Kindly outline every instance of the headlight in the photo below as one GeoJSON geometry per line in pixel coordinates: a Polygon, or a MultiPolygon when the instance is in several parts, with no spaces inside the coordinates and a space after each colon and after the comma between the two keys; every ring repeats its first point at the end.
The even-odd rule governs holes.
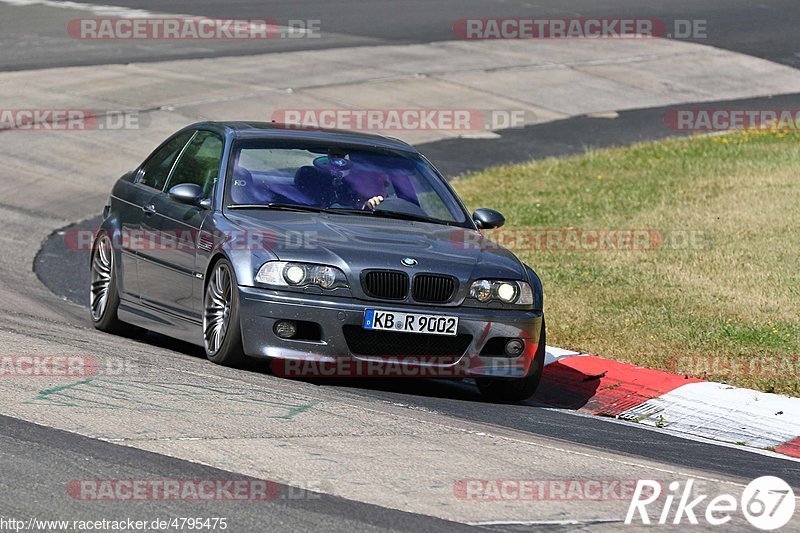
{"type": "Polygon", "coordinates": [[[264,264],[259,270],[255,278],[258,283],[275,286],[290,287],[303,287],[311,285],[315,285],[326,289],[345,288],[349,287],[344,273],[339,269],[333,266],[302,263],[295,263],[279,261],[272,261],[264,264]]]}
{"type": "Polygon", "coordinates": [[[513,303],[517,299],[519,292],[519,287],[514,283],[502,282],[497,285],[496,290],[496,294],[498,299],[506,303],[513,303]]]}
{"type": "Polygon", "coordinates": [[[297,265],[287,265],[283,270],[283,278],[291,285],[299,285],[305,280],[306,276],[306,270],[304,267],[297,265]]]}
{"type": "Polygon", "coordinates": [[[476,299],[481,302],[487,302],[491,299],[492,291],[492,282],[485,280],[480,280],[473,283],[470,293],[472,297],[476,299]]]}
{"type": "Polygon", "coordinates": [[[470,292],[471,297],[483,303],[493,300],[497,300],[507,304],[528,305],[533,305],[533,297],[532,290],[529,284],[525,282],[511,281],[485,280],[477,280],[471,285],[470,292]]]}

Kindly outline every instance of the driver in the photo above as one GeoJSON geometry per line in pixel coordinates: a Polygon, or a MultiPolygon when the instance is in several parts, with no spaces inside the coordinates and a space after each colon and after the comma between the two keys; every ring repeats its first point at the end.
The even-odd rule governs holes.
{"type": "Polygon", "coordinates": [[[366,209],[375,210],[385,199],[388,194],[390,180],[388,175],[384,173],[363,178],[365,182],[357,187],[363,190],[367,199],[361,202],[361,209],[366,209]]]}

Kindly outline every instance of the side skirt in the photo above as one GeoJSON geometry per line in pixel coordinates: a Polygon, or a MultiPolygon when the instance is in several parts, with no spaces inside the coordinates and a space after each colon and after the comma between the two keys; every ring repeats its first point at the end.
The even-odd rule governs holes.
{"type": "Polygon", "coordinates": [[[118,310],[118,316],[120,320],[155,332],[203,347],[204,343],[202,332],[202,323],[134,302],[122,300],[118,310]]]}

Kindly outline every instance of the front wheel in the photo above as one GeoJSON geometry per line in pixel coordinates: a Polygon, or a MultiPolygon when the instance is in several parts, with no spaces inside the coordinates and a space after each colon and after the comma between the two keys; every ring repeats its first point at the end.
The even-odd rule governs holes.
{"type": "Polygon", "coordinates": [[[236,280],[232,266],[226,259],[220,259],[214,266],[207,281],[204,299],[203,330],[205,351],[208,359],[215,363],[227,366],[234,366],[243,362],[244,358],[238,308],[239,304],[236,280]]]}
{"type": "Polygon", "coordinates": [[[480,391],[489,401],[503,403],[515,403],[523,401],[533,396],[537,389],[540,381],[543,369],[546,349],[546,330],[543,318],[539,342],[529,376],[514,379],[492,378],[477,378],[476,382],[480,391]]]}

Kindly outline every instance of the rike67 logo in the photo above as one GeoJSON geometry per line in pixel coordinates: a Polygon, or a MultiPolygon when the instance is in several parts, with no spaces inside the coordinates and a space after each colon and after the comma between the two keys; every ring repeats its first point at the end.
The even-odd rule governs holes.
{"type": "Polygon", "coordinates": [[[710,495],[699,493],[694,487],[694,480],[689,478],[682,488],[679,480],[669,483],[667,492],[663,499],[664,504],[657,518],[651,518],[647,507],[662,498],[662,486],[658,481],[648,480],[638,480],[625,520],[625,524],[633,524],[635,519],[648,526],[654,521],[660,525],[689,523],[695,525],[700,523],[698,518],[704,518],[706,523],[713,525],[722,525],[731,521],[733,514],[740,511],[751,525],[762,530],[775,530],[784,526],[793,518],[796,503],[794,492],[790,486],[780,478],[772,476],[762,476],[747,484],[739,499],[729,494],[721,494],[709,500],[710,495]]]}

